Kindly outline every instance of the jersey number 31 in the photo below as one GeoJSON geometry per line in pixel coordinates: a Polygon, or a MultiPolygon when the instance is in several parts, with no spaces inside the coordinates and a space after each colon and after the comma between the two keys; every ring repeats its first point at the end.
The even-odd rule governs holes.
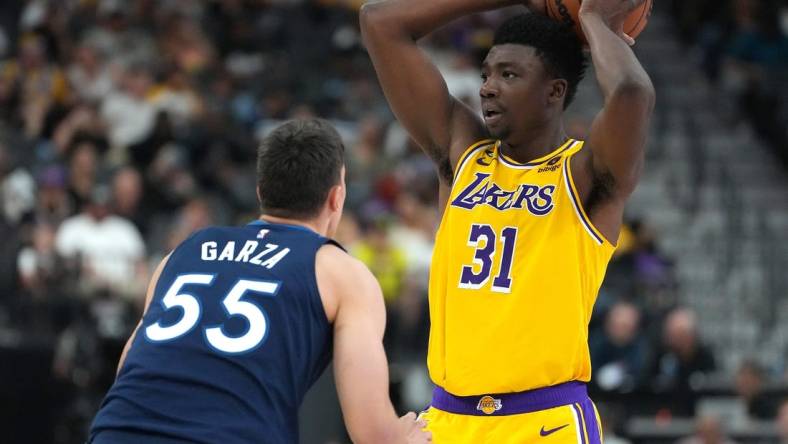
{"type": "Polygon", "coordinates": [[[497,236],[492,226],[484,224],[472,224],[468,244],[475,249],[473,265],[466,265],[462,267],[459,288],[470,289],[479,289],[485,286],[491,275],[493,262],[496,253],[497,237],[499,237],[501,244],[501,249],[497,251],[500,255],[498,273],[493,279],[491,288],[493,292],[510,293],[512,284],[511,273],[517,233],[517,227],[506,227],[501,230],[500,236],[497,236]],[[479,271],[474,271],[475,267],[479,271]]]}
{"type": "MultiPolygon", "coordinates": [[[[271,297],[276,295],[280,284],[276,282],[251,280],[239,280],[230,290],[223,299],[222,304],[228,316],[241,316],[248,322],[248,330],[241,336],[227,336],[222,325],[211,326],[204,329],[205,340],[213,348],[221,352],[232,354],[246,353],[258,347],[266,337],[268,325],[265,314],[258,305],[241,299],[248,291],[271,297]]],[[[211,285],[216,275],[211,274],[185,274],[177,277],[161,301],[165,309],[180,308],[183,313],[177,323],[163,327],[160,320],[145,328],[145,337],[152,342],[167,342],[187,334],[197,325],[202,315],[200,300],[192,294],[182,292],[182,288],[187,285],[211,285]]]]}

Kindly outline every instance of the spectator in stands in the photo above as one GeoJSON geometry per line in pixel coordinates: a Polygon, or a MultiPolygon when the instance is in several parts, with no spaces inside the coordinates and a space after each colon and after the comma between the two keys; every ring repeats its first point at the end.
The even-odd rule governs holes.
{"type": "Polygon", "coordinates": [[[107,56],[111,64],[118,65],[127,65],[133,62],[151,62],[157,55],[156,43],[152,40],[150,31],[136,26],[133,14],[134,4],[139,2],[120,0],[101,0],[97,2],[96,17],[89,17],[88,23],[96,24],[84,30],[83,44],[89,45],[107,56]]]}
{"type": "Polygon", "coordinates": [[[701,384],[704,377],[716,370],[716,363],[711,349],[701,342],[697,329],[697,322],[695,312],[688,308],[677,308],[668,314],[664,322],[662,342],[649,367],[648,374],[653,388],[658,392],[669,395],[670,407],[674,415],[692,415],[694,411],[695,396],[693,392],[701,384]]]}
{"type": "Polygon", "coordinates": [[[155,91],[151,97],[151,101],[158,110],[166,112],[171,119],[175,128],[184,131],[188,131],[188,125],[196,118],[202,109],[202,105],[200,97],[190,81],[190,77],[178,69],[170,68],[166,74],[165,80],[155,91]]]}
{"type": "Polygon", "coordinates": [[[435,223],[431,216],[435,211],[427,207],[412,192],[404,190],[397,195],[394,205],[399,223],[393,225],[390,234],[392,242],[400,247],[406,254],[407,268],[408,274],[424,274],[425,282],[427,277],[426,273],[430,265],[434,240],[435,223]]]}
{"type": "Polygon", "coordinates": [[[105,152],[106,141],[105,126],[98,114],[97,108],[93,105],[79,104],[72,108],[55,124],[52,139],[56,151],[59,156],[67,156],[72,154],[76,146],[81,143],[86,141],[93,144],[97,150],[101,153],[105,152]]]}
{"type": "Polygon", "coordinates": [[[603,333],[594,335],[590,339],[590,350],[594,373],[594,383],[604,390],[630,391],[637,385],[645,367],[647,356],[646,343],[640,327],[641,314],[637,307],[627,302],[618,302],[611,307],[606,316],[603,333]]]}
{"type": "Polygon", "coordinates": [[[654,300],[662,290],[670,289],[674,286],[673,263],[659,249],[656,242],[657,237],[654,229],[648,223],[638,220],[634,220],[628,224],[628,230],[632,235],[630,249],[617,257],[611,262],[605,282],[605,286],[609,291],[638,300],[644,300],[649,308],[658,309],[662,302],[654,300]]]}
{"type": "Polygon", "coordinates": [[[3,65],[0,75],[5,76],[18,85],[19,91],[19,106],[24,124],[24,131],[26,135],[32,138],[38,137],[44,134],[47,116],[55,107],[64,106],[69,99],[69,87],[62,69],[50,59],[44,37],[38,34],[28,34],[19,39],[19,58],[14,62],[3,65]]]}
{"type": "Polygon", "coordinates": [[[174,7],[169,10],[162,11],[164,17],[160,25],[162,29],[158,42],[163,55],[174,62],[181,71],[188,72],[199,72],[207,67],[212,61],[214,55],[211,43],[203,31],[198,20],[186,14],[179,13],[174,7]]]}
{"type": "Polygon", "coordinates": [[[0,217],[13,225],[19,224],[25,215],[32,211],[36,205],[35,181],[31,174],[14,157],[14,152],[0,139],[0,217]]]}
{"type": "Polygon", "coordinates": [[[387,305],[395,301],[403,288],[407,265],[406,254],[399,246],[391,242],[389,231],[391,222],[386,215],[376,215],[365,227],[364,239],[352,250],[352,254],[368,266],[380,283],[383,294],[387,305]]]}
{"type": "Polygon", "coordinates": [[[141,296],[144,292],[146,269],[144,263],[145,247],[139,232],[133,224],[126,219],[110,214],[110,190],[104,184],[95,187],[83,212],[64,221],[57,232],[55,242],[56,252],[77,265],[84,285],[83,296],[89,298],[106,291],[115,296],[120,296],[131,300],[135,303],[142,304],[141,296]]]}
{"type": "Polygon", "coordinates": [[[747,412],[751,417],[764,420],[770,420],[775,417],[776,407],[770,397],[763,391],[764,379],[764,371],[760,364],[753,360],[745,360],[741,364],[736,374],[735,383],[735,389],[737,394],[745,403],[747,408],[747,412]]]}
{"type": "Polygon", "coordinates": [[[727,436],[719,419],[715,417],[701,417],[696,424],[696,433],[689,437],[683,439],[677,444],[735,444],[727,436]]]}
{"type": "Polygon", "coordinates": [[[401,310],[403,306],[401,298],[406,285],[407,269],[406,252],[391,240],[389,231],[392,223],[387,214],[377,214],[369,216],[370,220],[364,224],[364,234],[362,240],[355,245],[350,253],[364,262],[380,283],[386,305],[387,315],[386,331],[384,337],[384,344],[389,349],[397,346],[397,339],[401,325],[401,310]]]}
{"type": "Polygon", "coordinates": [[[760,68],[784,68],[788,63],[788,38],[781,29],[779,0],[737,0],[734,17],[738,26],[729,48],[730,54],[737,62],[760,68]]]}
{"type": "Polygon", "coordinates": [[[41,170],[37,176],[37,199],[35,213],[35,217],[40,220],[49,222],[54,224],[58,224],[74,213],[74,206],[67,192],[67,173],[65,169],[58,165],[50,165],[41,170]]]}
{"type": "Polygon", "coordinates": [[[67,71],[67,76],[70,84],[78,98],[88,103],[98,103],[109,93],[114,89],[114,83],[108,66],[104,62],[104,56],[99,49],[89,44],[83,43],[76,50],[73,61],[70,65],[67,71]]]}
{"type": "Polygon", "coordinates": [[[146,215],[142,204],[143,190],[143,180],[141,175],[134,167],[128,166],[122,168],[115,172],[112,181],[112,200],[114,205],[113,209],[115,214],[127,219],[133,223],[144,237],[146,233],[149,219],[146,215]]]}
{"type": "Polygon", "coordinates": [[[119,89],[107,95],[102,102],[100,109],[100,116],[107,126],[107,133],[114,154],[112,158],[123,159],[130,154],[133,158],[137,153],[128,153],[132,145],[142,143],[153,134],[157,116],[157,110],[150,98],[154,85],[154,79],[150,67],[139,62],[125,68],[120,78],[119,89]]]}
{"type": "Polygon", "coordinates": [[[56,290],[63,285],[64,275],[66,270],[64,260],[55,249],[55,229],[51,224],[45,222],[36,224],[33,228],[31,245],[22,249],[18,258],[18,271],[22,286],[27,292],[29,296],[39,300],[55,296],[56,290]]]}
{"type": "Polygon", "coordinates": [[[376,180],[380,179],[383,174],[390,165],[381,150],[383,133],[382,123],[374,117],[367,117],[358,124],[358,135],[354,143],[349,146],[347,174],[349,205],[353,208],[357,208],[370,198],[376,180]]]}
{"type": "Polygon", "coordinates": [[[70,152],[69,167],[69,177],[68,192],[75,212],[82,211],[84,206],[89,202],[100,172],[100,160],[97,145],[91,140],[84,140],[76,143],[70,152]]]}
{"type": "Polygon", "coordinates": [[[21,287],[15,314],[14,321],[29,331],[33,331],[38,335],[56,334],[71,324],[80,304],[69,297],[76,285],[76,270],[69,269],[67,261],[55,250],[55,226],[46,220],[33,223],[30,244],[20,250],[17,260],[17,270],[21,287]]]}

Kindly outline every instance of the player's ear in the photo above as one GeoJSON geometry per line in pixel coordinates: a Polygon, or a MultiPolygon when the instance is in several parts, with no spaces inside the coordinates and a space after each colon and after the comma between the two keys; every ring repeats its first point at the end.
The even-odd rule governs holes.
{"type": "Polygon", "coordinates": [[[346,192],[345,177],[346,171],[345,166],[342,166],[340,173],[340,182],[332,188],[332,192],[336,194],[334,197],[335,201],[330,208],[334,211],[337,211],[343,208],[346,196],[346,192]]]}
{"type": "Polygon", "coordinates": [[[343,207],[345,198],[345,190],[341,183],[332,187],[331,188],[328,195],[328,203],[330,211],[339,211],[343,207]]]}
{"type": "Polygon", "coordinates": [[[550,82],[548,92],[548,103],[557,103],[562,101],[566,95],[568,88],[568,84],[566,80],[562,79],[552,79],[550,82]]]}

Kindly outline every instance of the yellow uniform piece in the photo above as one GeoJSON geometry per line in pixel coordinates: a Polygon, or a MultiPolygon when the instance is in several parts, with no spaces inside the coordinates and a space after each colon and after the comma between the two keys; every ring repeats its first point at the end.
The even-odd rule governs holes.
{"type": "Polygon", "coordinates": [[[547,155],[526,164],[519,164],[502,155],[499,142],[488,140],[470,146],[458,163],[450,196],[437,234],[431,269],[429,295],[431,322],[428,361],[431,380],[451,394],[459,396],[519,392],[550,386],[570,381],[590,381],[591,369],[587,340],[589,322],[596,297],[615,247],[600,234],[585,213],[572,180],[570,158],[584,146],[582,141],[570,140],[547,155]]]}
{"type": "Polygon", "coordinates": [[[509,443],[526,444],[530,443],[547,444],[599,444],[603,442],[601,424],[596,408],[588,401],[583,405],[575,403],[523,414],[503,416],[477,416],[448,413],[432,407],[420,416],[429,424],[427,428],[433,435],[433,441],[437,444],[505,444],[509,443]]]}

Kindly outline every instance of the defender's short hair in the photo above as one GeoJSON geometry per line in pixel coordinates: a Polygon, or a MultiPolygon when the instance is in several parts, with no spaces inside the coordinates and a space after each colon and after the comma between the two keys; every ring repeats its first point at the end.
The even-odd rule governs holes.
{"type": "Polygon", "coordinates": [[[336,129],[327,122],[319,119],[289,121],[273,130],[262,142],[258,150],[257,165],[257,186],[260,198],[261,212],[275,216],[291,218],[309,218],[317,215],[325,201],[331,188],[340,183],[342,168],[344,164],[344,146],[336,129]]]}
{"type": "Polygon", "coordinates": [[[495,33],[493,45],[510,44],[517,44],[534,47],[549,73],[555,78],[560,78],[566,80],[568,84],[564,106],[565,110],[575,97],[578,85],[584,76],[587,66],[587,62],[580,39],[576,35],[573,28],[538,14],[529,13],[511,17],[499,26],[495,33]]]}

